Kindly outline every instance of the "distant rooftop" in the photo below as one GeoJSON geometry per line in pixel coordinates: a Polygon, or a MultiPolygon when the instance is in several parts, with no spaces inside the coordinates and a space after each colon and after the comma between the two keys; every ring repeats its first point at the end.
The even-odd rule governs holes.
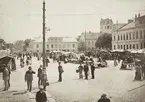
{"type": "Polygon", "coordinates": [[[119,31],[122,30],[133,28],[135,27],[135,21],[132,22],[127,24],[120,28],[119,31]]]}
{"type": "MultiPolygon", "coordinates": [[[[46,38],[46,42],[47,40],[48,39],[62,39],[62,42],[77,42],[77,39],[73,37],[48,37],[50,38],[46,38]]],[[[35,42],[43,42],[43,40],[41,36],[40,38],[34,41],[35,42]]]]}
{"type": "Polygon", "coordinates": [[[102,33],[96,32],[86,32],[82,33],[83,35],[83,36],[87,37],[85,38],[91,40],[92,39],[93,40],[98,38],[101,34],[102,33]]]}
{"type": "Polygon", "coordinates": [[[68,37],[63,37],[62,40],[62,42],[78,42],[76,38],[68,37]]]}

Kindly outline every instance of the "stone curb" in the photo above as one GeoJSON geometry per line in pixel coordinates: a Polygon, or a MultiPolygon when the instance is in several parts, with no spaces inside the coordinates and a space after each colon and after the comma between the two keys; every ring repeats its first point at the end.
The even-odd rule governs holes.
{"type": "MultiPolygon", "coordinates": [[[[36,102],[35,98],[36,94],[36,90],[35,92],[28,92],[27,94],[30,100],[30,102],[36,102]]],[[[52,96],[53,95],[51,95],[46,91],[48,102],[56,102],[52,96]]]]}

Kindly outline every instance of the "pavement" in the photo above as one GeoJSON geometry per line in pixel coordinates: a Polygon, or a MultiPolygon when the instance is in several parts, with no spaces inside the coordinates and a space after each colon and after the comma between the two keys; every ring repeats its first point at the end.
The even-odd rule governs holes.
{"type": "MultiPolygon", "coordinates": [[[[134,81],[134,75],[135,71],[133,70],[120,70],[120,65],[116,67],[113,66],[113,61],[108,61],[109,67],[105,68],[96,69],[95,74],[95,78],[94,80],[90,79],[91,78],[91,74],[89,74],[89,79],[90,80],[82,80],[78,79],[79,75],[76,72],[77,67],[78,69],[78,65],[69,63],[67,64],[62,63],[64,69],[63,78],[63,82],[57,82],[58,78],[58,68],[57,70],[58,64],[56,63],[50,63],[48,68],[47,69],[47,73],[48,79],[51,85],[47,87],[47,95],[49,102],[97,102],[97,101],[103,93],[106,93],[107,95],[111,100],[111,102],[145,102],[144,96],[145,92],[145,81],[134,81]]],[[[0,98],[0,102],[35,102],[35,97],[37,90],[38,92],[37,83],[38,79],[37,77],[37,73],[34,75],[33,88],[32,92],[26,92],[26,84],[24,81],[24,75],[26,71],[28,68],[28,66],[24,68],[19,68],[19,61],[17,61],[17,70],[11,74],[11,87],[9,91],[5,92],[0,92],[0,97],[4,98],[0,98]],[[10,101],[5,101],[2,99],[6,99],[10,101]]],[[[39,61],[38,63],[37,59],[33,59],[33,61],[32,68],[36,73],[39,66],[43,62],[39,61]]],[[[3,81],[0,78],[0,83],[3,81]]],[[[1,88],[1,84],[0,84],[0,88],[1,88]]]]}
{"type": "MultiPolygon", "coordinates": [[[[17,62],[17,70],[12,72],[11,75],[11,86],[9,90],[7,91],[3,91],[4,86],[3,83],[2,77],[2,73],[0,73],[0,102],[36,102],[35,100],[36,92],[40,91],[39,90],[37,87],[37,74],[34,75],[33,87],[32,92],[27,92],[26,90],[27,88],[25,87],[27,87],[25,82],[24,79],[25,72],[28,70],[28,66],[23,67],[25,68],[20,68],[19,63],[19,61],[15,61],[17,62]]],[[[46,91],[48,102],[56,102],[53,97],[52,95],[51,95],[46,91]]],[[[36,63],[31,66],[35,68],[33,69],[36,73],[37,72],[37,68],[38,68],[36,65],[36,63]]]]}

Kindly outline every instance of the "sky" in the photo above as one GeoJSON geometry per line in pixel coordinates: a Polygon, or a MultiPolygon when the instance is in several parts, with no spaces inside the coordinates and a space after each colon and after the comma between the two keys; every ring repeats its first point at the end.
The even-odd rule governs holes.
{"type": "MultiPolygon", "coordinates": [[[[103,18],[111,18],[115,24],[118,20],[119,23],[127,23],[127,20],[130,19],[134,18],[135,14],[140,12],[142,14],[140,15],[145,15],[145,0],[45,0],[46,2],[46,24],[47,28],[49,28],[52,30],[46,32],[47,37],[52,36],[67,36],[76,37],[85,31],[100,32],[100,19],[103,18]]],[[[43,0],[0,0],[0,37],[1,37],[7,42],[13,42],[17,40],[23,40],[28,38],[32,38],[38,37],[42,35],[42,4],[43,0]]]]}

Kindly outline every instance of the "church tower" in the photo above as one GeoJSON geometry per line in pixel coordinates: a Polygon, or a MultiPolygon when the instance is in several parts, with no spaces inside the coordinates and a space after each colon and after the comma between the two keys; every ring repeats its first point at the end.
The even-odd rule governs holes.
{"type": "Polygon", "coordinates": [[[100,33],[104,34],[105,33],[110,33],[110,35],[113,29],[113,23],[112,19],[106,18],[108,19],[101,19],[100,24],[100,33]]]}

